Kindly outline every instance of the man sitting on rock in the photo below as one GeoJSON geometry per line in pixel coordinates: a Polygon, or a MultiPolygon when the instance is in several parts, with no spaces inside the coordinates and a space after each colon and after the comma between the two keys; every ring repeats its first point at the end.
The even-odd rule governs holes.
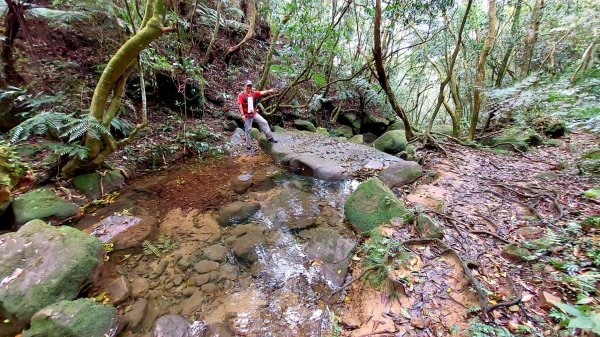
{"type": "Polygon", "coordinates": [[[266,136],[269,142],[278,143],[274,138],[267,121],[256,112],[257,101],[261,96],[275,92],[274,89],[263,91],[252,91],[252,81],[248,80],[245,84],[245,89],[238,96],[238,104],[240,113],[244,122],[244,126],[246,138],[246,147],[248,151],[252,150],[251,136],[250,132],[252,128],[253,121],[256,120],[260,129],[266,136]]]}

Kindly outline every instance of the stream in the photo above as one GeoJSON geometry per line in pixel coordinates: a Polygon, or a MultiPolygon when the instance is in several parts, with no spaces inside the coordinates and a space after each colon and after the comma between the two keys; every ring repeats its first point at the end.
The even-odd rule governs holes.
{"type": "Polygon", "coordinates": [[[343,205],[346,198],[357,185],[357,181],[326,181],[292,174],[277,166],[270,157],[262,154],[250,157],[221,158],[206,164],[190,163],[169,171],[149,175],[136,180],[110,204],[81,220],[79,228],[90,230],[89,225],[108,216],[138,216],[148,225],[139,230],[133,227],[125,233],[131,237],[124,240],[139,240],[140,235],[145,236],[160,250],[155,254],[148,249],[132,248],[112,251],[88,295],[99,296],[118,306],[128,323],[120,336],[150,336],[157,319],[164,315],[181,315],[192,320],[197,328],[207,327],[209,335],[276,336],[317,336],[319,323],[324,312],[323,301],[330,293],[344,282],[356,240],[351,229],[344,224],[343,205]],[[261,203],[260,210],[242,224],[223,226],[219,224],[219,208],[236,201],[261,203]],[[124,299],[114,281],[120,278],[130,287],[129,295],[124,299]],[[319,238],[330,237],[329,244],[319,238]],[[321,262],[316,257],[327,256],[321,262]]]}

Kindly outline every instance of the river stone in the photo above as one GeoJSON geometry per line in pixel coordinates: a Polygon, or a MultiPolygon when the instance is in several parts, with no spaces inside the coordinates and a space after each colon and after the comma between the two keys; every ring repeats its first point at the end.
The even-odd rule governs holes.
{"type": "Polygon", "coordinates": [[[363,135],[359,135],[361,134],[353,136],[347,141],[357,144],[362,144],[366,143],[364,141],[363,135]]]}
{"type": "Polygon", "coordinates": [[[158,222],[155,217],[145,216],[141,216],[137,217],[120,215],[113,215],[103,219],[98,223],[84,230],[85,232],[94,236],[104,243],[113,243],[113,250],[119,250],[140,247],[144,241],[155,237],[158,233],[158,222]]]}
{"type": "Polygon", "coordinates": [[[244,193],[251,187],[253,182],[252,175],[249,173],[244,173],[234,178],[231,182],[231,186],[235,193],[242,194],[244,193]]]}
{"type": "Polygon", "coordinates": [[[361,233],[366,233],[375,228],[381,225],[389,222],[392,218],[399,217],[403,218],[407,211],[403,205],[388,187],[383,184],[378,178],[370,178],[360,184],[356,190],[349,196],[344,205],[344,213],[349,222],[361,233]]]}
{"type": "Polygon", "coordinates": [[[58,196],[51,190],[47,188],[40,188],[21,195],[15,198],[13,202],[13,208],[15,219],[15,224],[19,226],[24,224],[31,220],[38,219],[50,221],[54,220],[58,221],[68,219],[76,216],[80,214],[80,210],[77,205],[66,199],[58,196]]]}
{"type": "Polygon", "coordinates": [[[439,239],[443,238],[444,234],[444,230],[443,226],[436,221],[436,220],[425,214],[422,213],[417,216],[416,223],[416,229],[420,236],[420,237],[428,239],[439,239]]]}
{"type": "Polygon", "coordinates": [[[315,177],[326,180],[342,180],[352,176],[361,170],[365,164],[372,160],[380,162],[387,166],[402,159],[382,152],[372,147],[348,142],[343,142],[331,137],[326,137],[316,134],[296,131],[282,133],[278,135],[276,144],[270,143],[262,135],[259,141],[261,148],[267,152],[284,167],[297,174],[315,177]]]}
{"type": "Polygon", "coordinates": [[[128,281],[124,276],[120,276],[120,277],[110,280],[107,285],[106,289],[108,293],[110,299],[109,303],[116,305],[123,303],[124,301],[128,299],[131,293],[131,287],[128,281]]]}
{"type": "Polygon", "coordinates": [[[100,304],[90,299],[79,299],[73,301],[65,300],[55,303],[44,308],[33,315],[30,328],[21,335],[25,337],[95,337],[114,336],[116,332],[118,323],[117,314],[117,310],[113,307],[100,304]]]}
{"type": "Polygon", "coordinates": [[[125,180],[120,171],[118,170],[111,170],[101,175],[100,173],[92,173],[76,176],[73,180],[73,185],[75,189],[90,199],[98,199],[102,197],[103,193],[107,194],[122,188],[125,184],[125,180]]]}
{"type": "Polygon", "coordinates": [[[52,227],[39,220],[34,220],[26,224],[16,232],[0,236],[0,298],[0,311],[7,318],[18,323],[26,323],[34,313],[47,306],[58,301],[74,299],[82,287],[90,278],[100,262],[103,250],[101,242],[96,238],[88,235],[72,227],[52,227]]]}
{"type": "Polygon", "coordinates": [[[199,291],[197,291],[197,292],[187,299],[181,302],[181,306],[182,308],[181,313],[184,315],[189,315],[193,313],[201,307],[204,302],[206,298],[206,296],[203,292],[199,291]]]}
{"type": "Polygon", "coordinates": [[[314,235],[306,246],[305,250],[307,257],[311,260],[317,260],[321,263],[321,269],[326,280],[336,287],[342,286],[346,277],[350,260],[350,254],[356,245],[353,241],[342,237],[335,230],[328,228],[317,228],[314,235]]]}
{"type": "Polygon", "coordinates": [[[417,162],[411,161],[401,161],[391,165],[387,168],[382,171],[379,175],[379,179],[390,188],[402,187],[413,182],[423,175],[423,171],[421,167],[417,162]]]}
{"type": "Polygon", "coordinates": [[[248,221],[249,218],[260,209],[260,204],[257,202],[247,202],[237,201],[225,206],[219,211],[219,215],[218,219],[219,225],[224,226],[228,226],[236,224],[242,224],[248,221]]]}
{"type": "Polygon", "coordinates": [[[303,229],[314,225],[316,220],[319,215],[320,211],[316,201],[312,197],[309,193],[294,188],[282,189],[277,195],[264,202],[263,210],[263,219],[266,219],[269,223],[278,228],[284,226],[293,229],[303,229]]]}
{"type": "Polygon", "coordinates": [[[135,329],[141,322],[146,314],[147,309],[148,305],[148,301],[144,298],[139,298],[141,299],[137,299],[127,312],[123,316],[123,320],[127,325],[127,329],[135,329]]]}
{"type": "Polygon", "coordinates": [[[256,247],[266,245],[266,239],[264,233],[261,229],[255,229],[247,231],[243,236],[236,239],[233,244],[233,251],[236,256],[241,259],[245,260],[249,262],[253,262],[258,260],[258,256],[256,252],[256,247]]]}
{"type": "Polygon", "coordinates": [[[298,119],[293,122],[294,127],[299,130],[303,130],[312,132],[316,132],[316,128],[312,122],[306,120],[302,120],[298,119]]]}
{"type": "Polygon", "coordinates": [[[396,154],[404,150],[407,144],[407,141],[404,130],[392,130],[385,133],[373,142],[373,146],[377,149],[386,153],[392,154],[396,154]]]}
{"type": "Polygon", "coordinates": [[[220,262],[225,260],[227,252],[227,247],[217,243],[210,246],[205,249],[204,248],[204,253],[208,259],[215,261],[219,261],[220,262]]]}
{"type": "Polygon", "coordinates": [[[219,266],[219,263],[213,261],[205,260],[204,260],[197,262],[194,268],[198,273],[203,274],[208,273],[212,271],[217,270],[219,266]]]}
{"type": "Polygon", "coordinates": [[[345,137],[347,138],[351,138],[353,135],[353,131],[351,127],[346,125],[340,125],[334,129],[334,134],[337,136],[345,137]]]}
{"type": "Polygon", "coordinates": [[[204,336],[205,328],[204,324],[191,324],[188,320],[181,316],[177,315],[167,315],[159,318],[155,323],[152,334],[152,337],[199,337],[204,336]]]}

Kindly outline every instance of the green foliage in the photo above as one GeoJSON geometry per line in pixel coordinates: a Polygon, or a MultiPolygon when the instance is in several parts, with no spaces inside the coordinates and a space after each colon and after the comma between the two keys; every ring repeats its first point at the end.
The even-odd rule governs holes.
{"type": "Polygon", "coordinates": [[[172,251],[177,248],[177,243],[173,242],[170,236],[166,235],[162,235],[155,241],[145,240],[142,245],[143,249],[143,255],[155,255],[156,257],[160,257],[172,251]]]}
{"type": "Polygon", "coordinates": [[[0,185],[8,186],[10,189],[15,186],[26,173],[29,169],[29,166],[21,161],[19,157],[15,152],[11,145],[3,141],[0,141],[0,185]]]}
{"type": "Polygon", "coordinates": [[[486,324],[477,319],[473,319],[468,323],[472,324],[468,330],[468,336],[471,337],[514,337],[514,335],[504,327],[497,327],[486,324]]]}
{"type": "Polygon", "coordinates": [[[56,137],[69,125],[75,122],[75,118],[71,115],[69,115],[52,111],[44,111],[29,118],[11,130],[11,142],[15,142],[27,139],[36,135],[45,135],[50,134],[56,137]]]}
{"type": "Polygon", "coordinates": [[[561,310],[564,314],[559,313],[555,311],[551,313],[551,317],[556,318],[559,322],[561,326],[573,329],[581,329],[585,331],[589,331],[597,334],[600,333],[600,312],[593,309],[592,307],[584,305],[580,305],[576,307],[566,303],[551,301],[552,304],[561,310]]]}
{"type": "Polygon", "coordinates": [[[367,275],[367,280],[375,287],[380,287],[387,278],[387,273],[386,269],[394,265],[400,265],[410,256],[409,252],[405,250],[401,243],[393,239],[382,236],[376,229],[370,232],[370,239],[364,243],[363,242],[362,248],[364,252],[364,267],[367,268],[372,266],[381,265],[383,267],[371,272],[367,275]]]}

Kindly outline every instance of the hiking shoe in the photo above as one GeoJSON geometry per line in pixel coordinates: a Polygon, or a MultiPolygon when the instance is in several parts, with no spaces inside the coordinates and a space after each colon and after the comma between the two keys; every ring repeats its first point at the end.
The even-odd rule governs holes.
{"type": "Polygon", "coordinates": [[[278,143],[278,141],[273,138],[267,140],[270,142],[273,143],[278,143]]]}

